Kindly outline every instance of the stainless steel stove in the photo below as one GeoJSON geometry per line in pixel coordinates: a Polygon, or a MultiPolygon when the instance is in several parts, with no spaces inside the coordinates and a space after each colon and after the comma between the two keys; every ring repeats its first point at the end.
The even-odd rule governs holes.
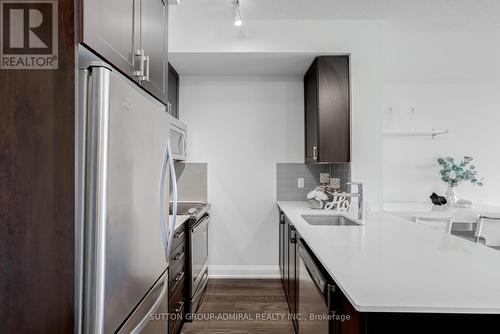
{"type": "MultiPolygon", "coordinates": [[[[178,202],[177,215],[189,215],[190,217],[188,224],[189,231],[187,241],[187,246],[189,254],[188,258],[190,262],[186,269],[187,276],[191,278],[187,283],[187,292],[190,299],[187,308],[187,313],[191,314],[197,311],[202,301],[206,291],[208,280],[208,229],[211,217],[210,212],[211,205],[206,203],[194,202],[178,202]]],[[[192,317],[187,316],[189,322],[192,317]]]]}
{"type": "Polygon", "coordinates": [[[194,223],[203,217],[210,209],[211,205],[206,203],[194,202],[179,202],[177,208],[177,215],[187,215],[191,216],[190,221],[191,224],[194,223]]]}

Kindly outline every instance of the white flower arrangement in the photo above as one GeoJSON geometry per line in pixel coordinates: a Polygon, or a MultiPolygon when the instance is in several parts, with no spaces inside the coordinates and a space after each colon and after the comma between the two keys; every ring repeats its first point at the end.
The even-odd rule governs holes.
{"type": "Polygon", "coordinates": [[[312,191],[307,194],[307,199],[311,200],[312,199],[319,201],[327,201],[329,198],[329,196],[325,193],[317,188],[316,189],[312,191]]]}
{"type": "Polygon", "coordinates": [[[317,187],[306,195],[309,202],[309,207],[315,209],[325,209],[341,211],[350,211],[350,201],[344,196],[340,196],[336,195],[335,189],[328,185],[323,185],[317,187]]]}

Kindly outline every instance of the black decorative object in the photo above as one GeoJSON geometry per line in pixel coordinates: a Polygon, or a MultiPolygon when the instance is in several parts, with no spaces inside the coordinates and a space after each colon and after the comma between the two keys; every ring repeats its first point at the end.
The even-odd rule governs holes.
{"type": "Polygon", "coordinates": [[[438,196],[436,193],[432,193],[432,195],[430,197],[431,200],[434,205],[438,205],[439,206],[447,204],[447,202],[446,198],[442,196],[438,196]]]}

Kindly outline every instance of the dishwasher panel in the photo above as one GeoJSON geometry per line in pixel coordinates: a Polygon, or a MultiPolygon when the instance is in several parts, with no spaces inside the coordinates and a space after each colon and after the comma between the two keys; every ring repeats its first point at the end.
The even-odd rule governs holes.
{"type": "Polygon", "coordinates": [[[298,327],[300,334],[316,334],[329,333],[330,329],[330,308],[329,303],[331,287],[316,265],[303,244],[299,243],[298,249],[299,257],[299,282],[298,311],[301,316],[298,327]]]}

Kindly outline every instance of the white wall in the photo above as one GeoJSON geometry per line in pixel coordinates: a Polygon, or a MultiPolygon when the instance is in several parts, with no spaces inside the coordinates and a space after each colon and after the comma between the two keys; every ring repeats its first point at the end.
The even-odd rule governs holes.
{"type": "Polygon", "coordinates": [[[499,27],[477,22],[464,28],[460,25],[449,24],[437,29],[433,24],[405,22],[386,24],[384,28],[384,45],[386,64],[385,75],[385,108],[392,107],[392,113],[386,109],[384,116],[384,128],[414,130],[438,128],[449,129],[451,134],[436,139],[389,137],[384,137],[384,201],[426,201],[431,192],[444,193],[446,186],[438,177],[439,168],[436,162],[437,157],[450,155],[458,157],[469,155],[473,156],[478,170],[485,179],[485,187],[479,188],[466,183],[458,188],[459,197],[487,204],[500,205],[500,193],[498,189],[500,182],[500,130],[500,31],[499,27]],[[414,107],[416,112],[412,115],[409,110],[414,107]]]}
{"type": "Polygon", "coordinates": [[[381,31],[383,27],[379,21],[361,21],[281,20],[277,21],[259,20],[246,20],[241,29],[235,29],[231,21],[191,20],[181,7],[173,8],[170,23],[169,47],[171,52],[185,53],[194,52],[260,52],[334,54],[351,54],[352,150],[351,176],[353,180],[365,183],[365,199],[374,210],[382,207],[382,123],[383,101],[383,67],[381,31]]]}
{"type": "MultiPolygon", "coordinates": [[[[195,161],[207,161],[209,168],[208,196],[215,209],[210,234],[211,273],[217,275],[265,276],[277,272],[277,210],[275,205],[276,187],[276,162],[302,162],[304,145],[302,80],[296,79],[296,83],[243,78],[190,78],[181,76],[180,116],[189,125],[191,153],[189,159],[195,161]]],[[[311,53],[320,54],[351,54],[352,122],[352,158],[351,175],[353,180],[365,183],[366,199],[374,209],[382,208],[382,163],[383,61],[381,57],[381,24],[377,21],[286,21],[246,20],[242,29],[235,29],[231,21],[192,20],[181,7],[173,8],[170,22],[169,51],[174,53],[239,52],[311,53]]]]}
{"type": "MultiPolygon", "coordinates": [[[[211,273],[217,275],[265,276],[277,272],[277,210],[275,205],[276,187],[276,162],[302,162],[304,145],[303,136],[303,97],[301,78],[294,83],[232,78],[181,78],[180,116],[190,126],[190,160],[208,162],[209,172],[208,196],[215,209],[210,234],[211,273]]],[[[286,21],[246,20],[242,29],[235,29],[231,21],[225,20],[188,19],[181,6],[173,9],[170,23],[169,50],[174,53],[239,52],[311,53],[318,54],[351,54],[352,120],[352,158],[351,175],[353,180],[365,182],[366,198],[373,209],[382,208],[382,161],[383,61],[381,57],[381,24],[377,21],[286,21]]]]}
{"type": "Polygon", "coordinates": [[[215,276],[263,276],[278,275],[277,266],[278,215],[275,203],[276,197],[276,162],[302,162],[304,157],[303,85],[302,78],[272,77],[183,77],[180,81],[180,119],[188,124],[188,156],[190,161],[208,161],[208,200],[212,205],[212,220],[209,231],[210,275],[215,276]]]}

